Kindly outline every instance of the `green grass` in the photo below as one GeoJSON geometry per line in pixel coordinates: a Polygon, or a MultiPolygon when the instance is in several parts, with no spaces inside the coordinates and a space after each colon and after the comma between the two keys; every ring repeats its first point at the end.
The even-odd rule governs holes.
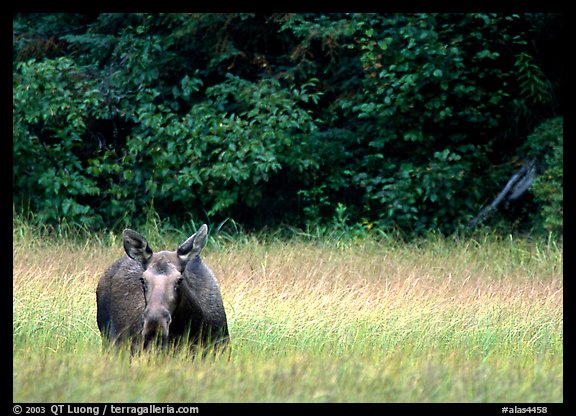
{"type": "MultiPolygon", "coordinates": [[[[158,356],[103,352],[96,324],[95,287],[106,266],[123,254],[120,241],[113,234],[51,237],[22,223],[13,225],[13,401],[18,402],[480,402],[563,402],[562,246],[552,243],[490,236],[464,240],[434,238],[416,244],[370,241],[295,240],[285,243],[271,239],[264,244],[249,235],[236,240],[212,238],[203,255],[219,279],[229,320],[233,350],[231,360],[194,360],[185,352],[158,356]]],[[[150,237],[153,248],[173,248],[183,236],[150,237]]]]}

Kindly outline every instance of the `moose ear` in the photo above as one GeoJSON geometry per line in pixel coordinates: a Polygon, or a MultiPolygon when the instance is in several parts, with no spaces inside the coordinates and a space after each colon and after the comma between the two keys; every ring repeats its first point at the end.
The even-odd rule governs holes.
{"type": "Polygon", "coordinates": [[[126,253],[129,257],[136,261],[140,263],[145,267],[148,262],[152,256],[153,252],[149,246],[147,240],[143,236],[138,233],[134,231],[129,229],[125,229],[123,233],[123,242],[126,253]]]}
{"type": "Polygon", "coordinates": [[[203,224],[197,231],[196,233],[191,236],[178,247],[177,252],[178,256],[181,261],[186,262],[200,253],[206,244],[206,240],[208,228],[206,224],[203,224]]]}

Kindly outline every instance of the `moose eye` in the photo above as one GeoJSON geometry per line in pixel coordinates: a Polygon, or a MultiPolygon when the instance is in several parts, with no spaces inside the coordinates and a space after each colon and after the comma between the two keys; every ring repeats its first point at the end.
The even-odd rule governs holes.
{"type": "Polygon", "coordinates": [[[144,291],[146,291],[147,287],[145,279],[142,277],[139,278],[139,279],[143,287],[144,291]]]}

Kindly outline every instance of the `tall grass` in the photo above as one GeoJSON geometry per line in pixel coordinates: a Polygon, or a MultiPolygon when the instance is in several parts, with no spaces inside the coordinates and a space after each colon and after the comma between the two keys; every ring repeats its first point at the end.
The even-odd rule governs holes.
{"type": "MultiPolygon", "coordinates": [[[[13,229],[13,354],[13,401],[216,402],[563,402],[562,246],[554,243],[488,236],[464,240],[436,238],[412,244],[366,240],[343,241],[294,239],[290,242],[268,241],[245,235],[235,239],[214,235],[203,255],[220,280],[234,349],[230,360],[194,360],[184,351],[156,356],[103,352],[96,324],[95,286],[104,269],[124,252],[116,235],[56,236],[16,222],[13,229]]],[[[183,236],[153,236],[148,239],[156,249],[174,249],[183,236]]]]}

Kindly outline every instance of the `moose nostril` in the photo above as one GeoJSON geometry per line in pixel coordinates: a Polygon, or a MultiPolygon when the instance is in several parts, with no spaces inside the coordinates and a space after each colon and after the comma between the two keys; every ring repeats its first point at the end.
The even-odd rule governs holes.
{"type": "Polygon", "coordinates": [[[158,310],[146,310],[144,313],[144,319],[143,332],[145,336],[150,336],[157,332],[164,336],[167,336],[170,323],[171,323],[171,316],[168,310],[164,309],[158,310]]]}
{"type": "Polygon", "coordinates": [[[146,319],[159,320],[169,320],[171,317],[170,313],[166,308],[162,307],[158,308],[151,308],[145,309],[143,314],[145,321],[146,319]]]}

